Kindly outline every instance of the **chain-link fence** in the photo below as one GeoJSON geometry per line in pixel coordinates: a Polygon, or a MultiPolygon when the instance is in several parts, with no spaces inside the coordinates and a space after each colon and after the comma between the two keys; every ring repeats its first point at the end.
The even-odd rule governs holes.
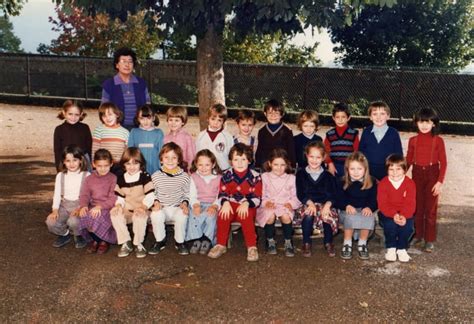
{"type": "MultiPolygon", "coordinates": [[[[284,102],[288,110],[314,109],[322,113],[330,113],[333,102],[342,101],[349,103],[353,114],[365,116],[369,101],[384,99],[392,109],[392,116],[401,120],[412,118],[413,113],[421,107],[431,107],[437,110],[442,120],[447,121],[474,124],[474,74],[437,73],[428,71],[379,69],[352,69],[242,64],[225,64],[224,70],[225,74],[226,104],[230,107],[247,107],[260,108],[267,99],[275,98],[284,102]]],[[[115,73],[111,59],[1,54],[0,59],[2,67],[0,71],[0,94],[97,99],[101,97],[101,82],[115,73]]],[[[141,63],[136,73],[146,79],[155,104],[174,104],[197,105],[196,67],[194,62],[148,60],[141,63]]]]}

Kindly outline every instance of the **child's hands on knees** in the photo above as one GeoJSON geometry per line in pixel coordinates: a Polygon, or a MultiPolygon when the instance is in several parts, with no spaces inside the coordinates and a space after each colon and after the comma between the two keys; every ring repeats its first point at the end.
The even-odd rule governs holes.
{"type": "Polygon", "coordinates": [[[268,201],[266,202],[264,207],[268,209],[275,209],[275,203],[272,201],[268,201]]]}
{"type": "Polygon", "coordinates": [[[72,211],[70,215],[73,217],[79,217],[80,215],[80,208],[77,208],[73,211],[72,211]]]}
{"type": "Polygon", "coordinates": [[[442,189],[442,183],[438,181],[433,187],[431,191],[432,191],[433,195],[433,196],[437,196],[441,193],[442,189]]]}
{"type": "Polygon", "coordinates": [[[193,203],[192,209],[194,216],[199,216],[201,213],[201,208],[199,203],[195,203],[194,205],[193,203]]]}
{"type": "Polygon", "coordinates": [[[230,213],[232,209],[232,208],[229,202],[227,201],[225,201],[221,208],[220,212],[219,213],[219,217],[220,217],[225,220],[229,218],[230,217],[230,213]]]}
{"type": "Polygon", "coordinates": [[[394,221],[397,225],[402,226],[404,226],[406,223],[406,218],[404,216],[397,213],[394,217],[394,221]]]}
{"type": "Polygon", "coordinates": [[[332,163],[332,162],[328,164],[328,169],[326,170],[334,176],[336,175],[337,171],[335,166],[334,163],[332,163]]]}
{"type": "Polygon", "coordinates": [[[91,218],[96,218],[101,216],[101,208],[100,206],[97,206],[93,207],[90,211],[90,215],[93,217],[91,218]]]}
{"type": "Polygon", "coordinates": [[[207,212],[209,216],[214,217],[216,215],[218,208],[218,206],[216,205],[212,205],[208,207],[207,212]]]}
{"type": "Polygon", "coordinates": [[[315,216],[317,211],[316,205],[312,202],[312,201],[308,200],[306,210],[305,208],[304,214],[306,214],[310,216],[315,216]]]}
{"type": "Polygon", "coordinates": [[[116,205],[112,208],[110,212],[111,216],[115,217],[121,214],[123,214],[123,209],[121,205],[119,204],[116,205]]]}
{"type": "Polygon", "coordinates": [[[47,216],[47,219],[52,221],[56,221],[59,215],[58,210],[59,209],[53,209],[51,213],[47,216]]]}
{"type": "Polygon", "coordinates": [[[236,211],[238,215],[241,219],[243,219],[247,218],[248,214],[249,204],[246,200],[245,202],[241,203],[237,209],[236,211]]]}
{"type": "Polygon", "coordinates": [[[373,212],[372,211],[369,207],[365,207],[367,208],[362,209],[361,214],[362,212],[362,215],[367,217],[372,216],[373,212]]]}
{"type": "Polygon", "coordinates": [[[148,208],[146,205],[143,205],[139,207],[134,210],[134,213],[138,215],[139,216],[146,216],[146,215],[148,208]]]}
{"type": "Polygon", "coordinates": [[[187,202],[182,202],[180,206],[180,208],[181,208],[183,212],[186,216],[189,215],[189,207],[187,202]]]}
{"type": "Polygon", "coordinates": [[[79,216],[82,217],[86,216],[88,211],[88,207],[82,207],[79,211],[79,216]]]}
{"type": "Polygon", "coordinates": [[[331,211],[330,210],[332,204],[330,202],[326,202],[321,210],[321,215],[323,220],[326,220],[331,217],[330,216],[331,211]]]}
{"type": "Polygon", "coordinates": [[[152,207],[152,211],[159,211],[161,208],[161,204],[157,201],[155,201],[152,207]]]}
{"type": "Polygon", "coordinates": [[[356,208],[352,207],[354,206],[348,205],[346,208],[346,213],[352,215],[356,214],[357,212],[356,208]]]}

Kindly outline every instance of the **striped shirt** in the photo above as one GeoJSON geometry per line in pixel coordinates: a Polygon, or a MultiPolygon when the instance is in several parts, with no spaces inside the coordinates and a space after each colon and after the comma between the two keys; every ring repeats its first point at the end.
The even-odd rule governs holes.
{"type": "Polygon", "coordinates": [[[190,176],[181,169],[174,175],[167,173],[161,169],[152,174],[152,179],[155,189],[155,196],[156,200],[160,202],[161,205],[165,207],[172,206],[178,206],[185,201],[189,203],[190,176]]]}
{"type": "Polygon", "coordinates": [[[123,127],[119,125],[115,127],[108,127],[102,124],[95,128],[92,134],[92,157],[98,149],[106,149],[110,151],[112,155],[114,162],[119,162],[124,151],[126,149],[129,135],[129,131],[123,127]]]}

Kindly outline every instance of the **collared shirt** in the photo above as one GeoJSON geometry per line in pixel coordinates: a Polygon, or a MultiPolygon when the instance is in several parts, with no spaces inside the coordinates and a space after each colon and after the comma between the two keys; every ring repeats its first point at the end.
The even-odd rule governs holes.
{"type": "Polygon", "coordinates": [[[311,176],[314,181],[316,181],[324,171],[325,170],[321,167],[320,166],[319,170],[314,171],[313,169],[312,171],[308,165],[305,169],[307,173],[311,176]]]}
{"type": "Polygon", "coordinates": [[[374,135],[378,143],[382,140],[386,133],[388,129],[388,125],[386,124],[380,127],[373,126],[372,132],[374,135]]]}

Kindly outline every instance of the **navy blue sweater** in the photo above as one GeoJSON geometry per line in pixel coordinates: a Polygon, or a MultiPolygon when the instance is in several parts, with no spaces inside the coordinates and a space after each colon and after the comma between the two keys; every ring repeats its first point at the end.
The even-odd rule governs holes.
{"type": "Polygon", "coordinates": [[[375,178],[372,177],[373,184],[371,188],[363,190],[361,189],[362,183],[358,181],[353,182],[349,185],[347,189],[343,190],[344,182],[341,178],[337,183],[337,209],[345,210],[348,205],[350,205],[355,208],[360,208],[362,209],[368,207],[374,212],[377,208],[377,187],[375,178]]]}
{"type": "Polygon", "coordinates": [[[294,141],[296,160],[299,170],[300,168],[304,168],[307,166],[307,162],[305,154],[305,148],[309,143],[314,142],[320,141],[321,142],[323,141],[321,137],[316,134],[315,133],[311,139],[307,138],[303,133],[299,133],[301,134],[294,136],[294,141]]]}
{"type": "Polygon", "coordinates": [[[304,169],[300,169],[296,175],[296,182],[297,196],[300,201],[305,205],[309,199],[310,200],[315,203],[323,204],[331,200],[333,206],[336,202],[336,181],[335,177],[331,175],[328,171],[324,171],[315,182],[309,173],[304,169]]]}

